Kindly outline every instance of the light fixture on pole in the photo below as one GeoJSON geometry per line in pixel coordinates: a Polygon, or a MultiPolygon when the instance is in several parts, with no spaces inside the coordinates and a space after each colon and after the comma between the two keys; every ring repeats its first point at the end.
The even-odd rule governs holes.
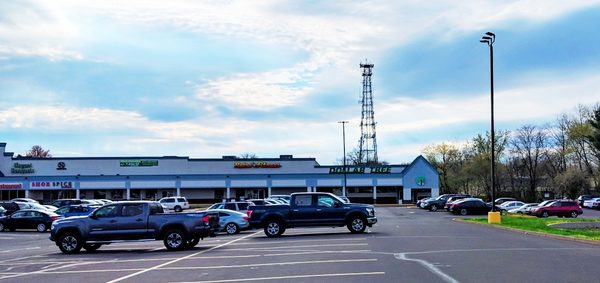
{"type": "Polygon", "coordinates": [[[492,212],[495,212],[495,149],[495,141],[494,118],[494,86],[493,63],[493,45],[495,42],[495,34],[491,32],[486,32],[480,41],[480,42],[488,45],[490,49],[490,74],[491,96],[490,95],[491,103],[491,144],[490,148],[491,152],[491,194],[492,208],[492,212]]]}
{"type": "Polygon", "coordinates": [[[343,170],[344,180],[342,192],[342,196],[346,197],[347,180],[346,155],[345,146],[346,148],[345,139],[345,124],[350,122],[346,121],[340,121],[337,123],[341,123],[342,124],[343,132],[343,170]]]}

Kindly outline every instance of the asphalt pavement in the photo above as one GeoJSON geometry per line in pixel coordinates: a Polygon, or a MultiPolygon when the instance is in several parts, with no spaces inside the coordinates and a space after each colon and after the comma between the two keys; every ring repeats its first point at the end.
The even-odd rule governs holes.
{"type": "MultiPolygon", "coordinates": [[[[379,223],[364,234],[350,234],[346,228],[315,228],[289,229],[280,238],[266,238],[261,230],[248,231],[232,236],[222,234],[205,240],[192,250],[173,252],[166,251],[161,241],[120,243],[103,246],[95,253],[82,252],[76,255],[64,255],[47,238],[49,233],[25,232],[0,232],[0,282],[87,282],[350,282],[557,282],[600,282],[596,269],[600,258],[600,245],[595,245],[541,237],[497,229],[485,226],[453,221],[456,217],[445,212],[431,212],[415,208],[391,207],[377,207],[379,223]]],[[[595,214],[586,210],[583,216],[595,214]]]]}

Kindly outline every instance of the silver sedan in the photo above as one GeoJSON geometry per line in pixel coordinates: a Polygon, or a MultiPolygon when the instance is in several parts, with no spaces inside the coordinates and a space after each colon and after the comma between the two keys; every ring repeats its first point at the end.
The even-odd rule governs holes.
{"type": "Polygon", "coordinates": [[[237,211],[225,209],[211,209],[210,212],[219,212],[219,223],[222,232],[226,232],[228,234],[238,234],[241,230],[249,229],[249,224],[247,214],[243,213],[237,211]]]}

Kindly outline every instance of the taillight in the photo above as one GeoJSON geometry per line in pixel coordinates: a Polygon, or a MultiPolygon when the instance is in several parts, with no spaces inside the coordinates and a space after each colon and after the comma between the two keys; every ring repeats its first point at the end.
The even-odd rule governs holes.
{"type": "Polygon", "coordinates": [[[245,216],[244,215],[243,220],[247,220],[246,221],[250,218],[247,216],[245,216]]]}
{"type": "Polygon", "coordinates": [[[247,219],[250,219],[253,211],[251,210],[247,210],[247,219]]]}
{"type": "Polygon", "coordinates": [[[209,224],[209,220],[210,218],[208,214],[202,217],[202,222],[203,220],[204,224],[208,225],[209,224]]]}
{"type": "Polygon", "coordinates": [[[54,221],[59,219],[59,216],[51,216],[49,217],[51,221],[54,221]]]}

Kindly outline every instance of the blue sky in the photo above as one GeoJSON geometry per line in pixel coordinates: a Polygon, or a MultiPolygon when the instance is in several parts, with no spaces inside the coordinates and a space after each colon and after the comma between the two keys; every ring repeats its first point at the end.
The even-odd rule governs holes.
{"type": "Polygon", "coordinates": [[[379,157],[391,163],[411,162],[427,145],[444,142],[462,143],[489,128],[489,49],[478,41],[486,31],[495,31],[496,128],[510,130],[525,124],[547,125],[563,113],[573,113],[578,104],[590,105],[600,102],[600,37],[596,28],[600,25],[600,1],[444,1],[428,2],[402,1],[181,1],[95,1],[57,0],[50,4],[45,1],[0,1],[0,142],[8,142],[8,150],[21,154],[36,143],[50,150],[54,156],[147,156],[180,155],[200,158],[254,153],[261,157],[276,157],[282,154],[316,158],[321,164],[332,164],[341,158],[341,127],[336,121],[347,120],[347,149],[356,148],[360,130],[361,61],[366,59],[375,64],[373,81],[379,157]]]}

